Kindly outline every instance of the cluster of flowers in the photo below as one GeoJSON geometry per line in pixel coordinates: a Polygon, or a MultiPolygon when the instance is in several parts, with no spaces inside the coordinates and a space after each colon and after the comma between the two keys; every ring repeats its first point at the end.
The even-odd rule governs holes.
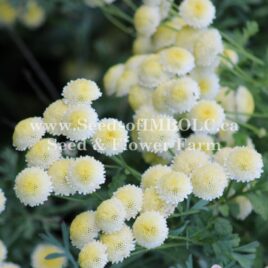
{"type": "Polygon", "coordinates": [[[20,266],[14,263],[8,262],[5,261],[7,257],[7,249],[4,243],[0,239],[0,268],[20,268],[20,266]]]}
{"type": "Polygon", "coordinates": [[[238,55],[232,50],[224,48],[223,41],[218,30],[209,26],[215,17],[215,8],[209,0],[193,0],[183,1],[177,12],[167,19],[171,6],[169,1],[146,1],[136,12],[134,18],[135,25],[138,36],[134,43],[134,56],[130,57],[124,64],[117,64],[109,69],[104,78],[104,83],[107,95],[115,94],[119,97],[128,95],[129,104],[135,112],[134,120],[137,124],[146,118],[150,125],[159,126],[151,130],[139,131],[134,131],[132,137],[135,141],[148,144],[150,148],[146,148],[144,156],[150,159],[153,153],[161,157],[163,152],[174,148],[179,137],[178,132],[174,127],[177,118],[187,118],[194,132],[198,132],[192,138],[195,142],[212,141],[211,137],[206,134],[216,134],[220,141],[229,141],[233,133],[229,130],[222,131],[220,127],[229,121],[226,117],[225,112],[237,114],[228,118],[244,122],[249,119],[250,114],[254,111],[254,100],[249,90],[241,85],[236,91],[221,87],[217,71],[221,65],[226,65],[230,68],[238,62],[238,55]],[[160,140],[165,147],[154,148],[160,140]]]}
{"type": "MultiPolygon", "coordinates": [[[[171,166],[157,165],[149,168],[142,176],[140,188],[134,185],[126,185],[118,189],[111,198],[102,202],[95,211],[87,211],[80,214],[73,220],[70,229],[70,234],[73,245],[81,250],[79,256],[79,263],[82,268],[95,267],[104,267],[108,261],[112,263],[117,263],[129,256],[136,243],[144,248],[151,249],[162,245],[168,236],[168,229],[166,219],[172,214],[179,203],[186,199],[192,193],[196,196],[209,201],[219,198],[223,193],[230,180],[248,182],[260,177],[263,165],[261,155],[251,148],[247,147],[237,147],[233,148],[225,148],[216,153],[212,159],[205,153],[198,150],[194,151],[186,150],[176,156],[171,166]],[[130,221],[133,217],[135,220],[131,229],[124,221],[130,221]],[[94,240],[99,237],[99,241],[94,240]]],[[[245,197],[240,196],[235,199],[241,209],[236,218],[243,219],[251,212],[251,205],[245,197]]]]}
{"type": "Polygon", "coordinates": [[[125,150],[128,140],[128,134],[123,123],[115,119],[109,118],[99,120],[96,112],[91,106],[92,101],[96,100],[101,96],[101,92],[95,82],[84,79],[78,79],[68,83],[63,90],[63,99],[55,101],[44,111],[43,118],[39,117],[28,118],[21,121],[16,125],[13,137],[13,144],[17,150],[24,150],[29,149],[25,156],[28,167],[18,174],[15,181],[15,191],[17,196],[25,205],[34,206],[40,205],[46,201],[49,195],[54,191],[55,195],[68,195],[76,193],[87,194],[94,192],[105,182],[105,170],[104,165],[93,157],[89,156],[83,156],[75,158],[64,157],[64,152],[61,145],[55,138],[47,137],[42,137],[46,134],[54,136],[64,136],[69,140],[76,142],[90,140],[95,150],[109,156],[119,154],[125,150]]]}
{"type": "Polygon", "coordinates": [[[44,23],[45,19],[45,11],[43,7],[35,0],[29,0],[24,3],[18,7],[13,6],[13,5],[10,1],[6,0],[2,0],[1,2],[0,0],[0,24],[7,25],[9,26],[14,24],[17,20],[27,27],[30,28],[36,28],[40,26],[44,23]]]}
{"type": "MultiPolygon", "coordinates": [[[[107,94],[120,96],[129,95],[129,103],[135,111],[134,122],[138,125],[147,120],[147,126],[133,131],[132,138],[140,144],[147,144],[146,150],[139,145],[139,150],[147,156],[147,161],[154,163],[159,159],[164,159],[168,165],[160,164],[151,167],[142,174],[140,186],[126,185],[118,189],[110,199],[104,201],[93,211],[86,211],[76,216],[70,227],[70,236],[73,245],[81,250],[79,254],[79,263],[82,268],[103,267],[109,262],[117,263],[128,257],[135,248],[135,243],[147,249],[155,248],[163,244],[168,235],[167,218],[172,214],[179,203],[186,199],[191,194],[208,201],[221,197],[230,180],[242,182],[249,182],[260,177],[263,169],[262,156],[252,147],[228,147],[218,150],[215,154],[205,145],[219,138],[219,130],[225,119],[224,103],[235,113],[248,112],[249,106],[240,102],[251,103],[250,109],[254,109],[254,102],[248,90],[241,86],[236,92],[221,95],[221,100],[217,99],[221,92],[216,68],[220,63],[220,56],[224,50],[220,34],[215,28],[208,28],[215,16],[215,8],[209,0],[184,0],[180,6],[178,14],[170,19],[165,20],[171,6],[168,1],[148,1],[138,9],[135,15],[135,26],[139,35],[134,45],[134,52],[143,54],[131,57],[125,64],[119,64],[111,68],[105,76],[104,81],[107,94]],[[177,151],[176,144],[181,140],[176,120],[184,117],[189,118],[190,122],[194,122],[201,131],[197,131],[188,138],[185,150],[177,151]],[[189,143],[197,145],[192,148],[188,147],[189,143]],[[227,98],[232,98],[232,107],[229,102],[227,98]],[[129,222],[134,222],[131,228],[129,222]]],[[[24,205],[35,206],[43,203],[53,191],[57,195],[69,195],[74,193],[89,194],[97,190],[105,181],[105,168],[101,162],[90,156],[67,158],[56,139],[43,135],[63,136],[72,141],[91,141],[94,150],[109,156],[120,154],[127,148],[128,134],[123,123],[115,119],[99,119],[91,104],[101,96],[100,90],[94,82],[86,79],[78,79],[68,83],[63,90],[63,98],[51,104],[45,111],[42,118],[36,117],[25,119],[16,126],[13,137],[13,143],[17,150],[29,150],[26,154],[27,168],[17,175],[15,182],[15,193],[24,205]]],[[[238,197],[237,202],[242,209],[238,217],[243,220],[250,212],[251,208],[244,197],[238,197]]],[[[36,249],[33,259],[38,263],[52,249],[42,245],[36,249]]],[[[236,55],[229,51],[230,58],[235,64],[236,55]]],[[[65,258],[60,258],[59,263],[60,268],[65,262],[65,258]]],[[[247,120],[249,117],[243,116],[238,120],[247,120]]]]}

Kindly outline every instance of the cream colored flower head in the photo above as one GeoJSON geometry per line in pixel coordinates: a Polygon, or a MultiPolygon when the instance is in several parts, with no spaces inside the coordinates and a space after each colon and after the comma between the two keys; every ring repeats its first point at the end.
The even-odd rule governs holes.
{"type": "Polygon", "coordinates": [[[185,75],[191,71],[195,66],[194,59],[193,55],[187,50],[185,49],[174,46],[163,50],[159,53],[160,57],[160,61],[163,67],[163,70],[172,75],[178,75],[180,76],[185,75]]]}
{"type": "Polygon", "coordinates": [[[206,153],[206,154],[211,155],[215,150],[219,149],[220,145],[219,143],[214,142],[212,136],[206,134],[200,133],[194,133],[189,136],[186,141],[185,144],[186,149],[191,150],[199,150],[206,153]]]}
{"type": "Polygon", "coordinates": [[[136,55],[143,54],[147,54],[151,52],[152,52],[152,45],[151,38],[146,36],[137,36],[133,43],[133,54],[136,55]]]}
{"type": "Polygon", "coordinates": [[[7,249],[5,245],[1,239],[0,242],[0,264],[6,259],[7,255],[7,249]]]}
{"type": "Polygon", "coordinates": [[[223,194],[224,190],[228,184],[228,180],[224,170],[223,167],[216,163],[210,163],[205,165],[194,170],[191,181],[192,181],[193,191],[194,195],[205,200],[211,201],[212,200],[221,197],[223,194]]]}
{"type": "Polygon", "coordinates": [[[119,188],[113,195],[115,197],[119,200],[120,200],[123,205],[125,209],[126,215],[126,219],[128,220],[135,217],[141,211],[143,200],[143,194],[141,188],[137,187],[138,186],[128,184],[119,188]]]}
{"type": "Polygon", "coordinates": [[[177,30],[175,28],[173,29],[174,26],[173,25],[170,21],[168,21],[159,26],[154,34],[153,33],[152,40],[152,45],[155,51],[157,51],[164,48],[169,47],[174,45],[176,41],[177,30]]]}
{"type": "Polygon", "coordinates": [[[93,241],[85,245],[79,253],[78,262],[81,268],[104,268],[108,261],[107,250],[106,246],[101,243],[102,242],[97,241],[93,241]]]}
{"type": "Polygon", "coordinates": [[[138,136],[140,144],[146,151],[157,153],[166,151],[170,148],[173,148],[177,141],[178,137],[178,130],[177,121],[172,117],[165,115],[161,115],[161,114],[154,117],[144,121],[143,124],[138,132],[138,136]]]}
{"type": "Polygon", "coordinates": [[[203,32],[203,30],[195,29],[191,27],[185,26],[187,27],[183,27],[181,30],[177,31],[175,45],[182,48],[186,49],[190,52],[193,53],[194,51],[194,47],[196,42],[200,37],[203,32]]]}
{"type": "Polygon", "coordinates": [[[200,91],[201,97],[203,99],[215,99],[215,98],[218,93],[220,88],[219,79],[218,75],[214,72],[208,68],[197,68],[191,73],[191,77],[198,83],[200,91]]]}
{"type": "Polygon", "coordinates": [[[57,100],[48,106],[44,112],[43,116],[44,118],[44,123],[46,123],[47,128],[47,132],[53,135],[62,135],[64,131],[63,123],[64,125],[63,117],[68,108],[68,106],[62,101],[64,100],[57,100]]]}
{"type": "Polygon", "coordinates": [[[161,63],[159,55],[154,54],[150,54],[152,55],[147,56],[142,63],[139,68],[138,73],[139,84],[144,87],[148,88],[152,88],[156,87],[166,80],[168,80],[168,75],[164,72],[163,67],[161,63]]]}
{"type": "Polygon", "coordinates": [[[236,92],[236,97],[235,95],[236,103],[236,107],[237,113],[236,117],[237,117],[239,121],[244,122],[248,121],[253,113],[255,108],[255,104],[253,96],[251,93],[247,88],[243,86],[239,86],[236,92]]]}
{"type": "Polygon", "coordinates": [[[226,161],[226,169],[230,178],[236,181],[247,182],[260,178],[261,175],[263,171],[263,162],[262,157],[255,149],[248,147],[235,147],[229,155],[226,161]]]}
{"type": "Polygon", "coordinates": [[[44,23],[45,19],[45,12],[44,8],[40,5],[39,5],[37,1],[33,0],[29,0],[23,10],[19,17],[22,23],[26,26],[30,28],[36,28],[40,26],[44,23]]]}
{"type": "Polygon", "coordinates": [[[238,55],[235,51],[231,49],[225,48],[223,52],[223,57],[221,62],[227,67],[229,68],[233,68],[233,66],[238,64],[239,60],[239,56],[238,55]]]}
{"type": "Polygon", "coordinates": [[[54,268],[60,268],[64,267],[67,263],[67,261],[66,257],[60,257],[52,259],[46,259],[47,256],[54,253],[63,253],[62,249],[59,248],[53,245],[47,244],[39,244],[34,250],[32,253],[31,258],[32,267],[35,268],[49,268],[47,267],[54,268]]]}
{"type": "Polygon", "coordinates": [[[206,100],[201,100],[193,107],[189,114],[189,117],[191,121],[192,129],[195,131],[202,132],[210,134],[214,134],[218,132],[219,132],[220,129],[224,121],[225,117],[224,111],[222,107],[214,101],[206,100]]]}
{"type": "Polygon", "coordinates": [[[247,197],[243,196],[238,196],[234,199],[234,203],[238,205],[239,212],[234,216],[238,219],[241,220],[245,220],[251,213],[253,209],[252,205],[250,201],[247,197]]]}
{"type": "Polygon", "coordinates": [[[61,147],[59,143],[57,143],[56,139],[46,138],[42,139],[35,144],[27,153],[26,155],[26,159],[28,166],[33,167],[40,167],[45,169],[47,168],[61,157],[61,151],[62,151],[61,147]]]}
{"type": "Polygon", "coordinates": [[[109,234],[120,230],[123,226],[124,222],[126,218],[126,212],[124,206],[120,200],[114,197],[112,198],[102,202],[98,207],[96,211],[96,218],[97,226],[104,232],[109,234]]]}
{"type": "Polygon", "coordinates": [[[68,181],[71,187],[76,191],[81,194],[87,194],[95,192],[105,181],[105,170],[104,165],[93,157],[89,156],[82,156],[72,161],[68,173],[68,181]]]}
{"type": "Polygon", "coordinates": [[[10,262],[2,262],[4,263],[0,263],[0,268],[20,268],[20,266],[14,263],[10,262]]]}
{"type": "Polygon", "coordinates": [[[107,156],[111,156],[119,154],[126,150],[127,146],[128,138],[128,133],[126,129],[124,124],[120,121],[116,119],[109,118],[105,118],[105,119],[100,120],[97,125],[96,130],[92,138],[92,142],[94,150],[98,151],[99,153],[107,155],[107,156]]]}
{"type": "Polygon", "coordinates": [[[16,125],[13,135],[13,145],[17,150],[22,151],[26,150],[26,149],[31,147],[41,139],[44,135],[46,131],[42,118],[38,117],[31,117],[33,118],[28,118],[21,121],[16,125]]]}
{"type": "Polygon", "coordinates": [[[83,105],[82,104],[78,105],[73,105],[69,107],[64,116],[63,120],[66,125],[67,125],[64,131],[64,133],[67,137],[68,138],[73,141],[82,141],[90,138],[93,134],[95,130],[98,119],[98,116],[95,110],[91,107],[87,105],[83,105]]]}
{"type": "Polygon", "coordinates": [[[194,54],[197,66],[198,65],[204,67],[208,67],[214,64],[220,54],[223,53],[223,44],[221,36],[218,30],[214,29],[209,29],[200,34],[200,35],[194,46],[194,54]]]}
{"type": "Polygon", "coordinates": [[[8,0],[4,0],[0,2],[0,24],[7,25],[11,25],[16,22],[17,13],[15,8],[8,0]]]}
{"type": "Polygon", "coordinates": [[[124,64],[118,64],[109,68],[107,72],[105,73],[103,81],[106,94],[109,96],[110,96],[116,93],[116,88],[117,82],[122,74],[124,70],[124,64]]]}
{"type": "Polygon", "coordinates": [[[171,168],[167,166],[161,165],[156,165],[147,169],[142,175],[141,181],[141,185],[142,189],[145,189],[150,187],[154,187],[156,186],[159,179],[165,174],[171,171],[171,168]]]}
{"type": "Polygon", "coordinates": [[[181,172],[173,171],[170,172],[162,176],[158,182],[157,187],[156,185],[156,190],[159,195],[165,202],[173,204],[177,204],[187,198],[187,196],[191,194],[192,190],[192,187],[190,179],[188,176],[181,172]]]}
{"type": "Polygon", "coordinates": [[[6,206],[6,198],[4,193],[2,189],[0,187],[0,214],[5,210],[6,206]]]}
{"type": "MultiPolygon", "coordinates": [[[[194,80],[189,77],[185,77],[177,79],[171,80],[167,83],[168,88],[167,105],[172,113],[176,113],[182,114],[180,113],[188,112],[195,106],[200,95],[200,93],[198,85],[194,80]]],[[[165,84],[164,83],[160,86],[164,86],[165,84]]]]}
{"type": "Polygon", "coordinates": [[[67,196],[68,196],[75,193],[74,189],[70,186],[69,182],[68,177],[69,168],[73,160],[69,159],[59,159],[50,166],[48,170],[48,173],[51,178],[52,183],[53,187],[53,191],[56,195],[67,196]]]}
{"type": "Polygon", "coordinates": [[[91,211],[87,211],[79,214],[75,217],[71,224],[70,229],[70,238],[73,245],[78,248],[81,249],[88,243],[94,240],[98,235],[99,229],[96,224],[96,221],[95,212],[91,211]]]}
{"type": "Polygon", "coordinates": [[[131,107],[134,111],[137,110],[142,107],[142,106],[147,104],[150,103],[150,102],[152,98],[152,92],[146,88],[142,87],[138,85],[134,85],[129,92],[128,99],[128,101],[131,107]]]}
{"type": "Polygon", "coordinates": [[[225,166],[227,158],[228,158],[233,149],[229,147],[224,147],[226,148],[222,148],[216,152],[214,156],[214,160],[218,163],[223,166],[225,166]]]}
{"type": "Polygon", "coordinates": [[[215,13],[216,11],[214,6],[210,0],[184,0],[180,6],[180,15],[184,20],[187,24],[195,28],[205,28],[209,26],[211,24],[215,17],[215,13]]]}
{"type": "Polygon", "coordinates": [[[28,205],[32,207],[37,206],[44,203],[48,198],[52,190],[52,184],[50,176],[42,169],[37,167],[33,167],[31,168],[27,168],[20,172],[17,176],[15,180],[15,187],[14,187],[16,195],[19,199],[24,205],[28,205]]]}
{"type": "Polygon", "coordinates": [[[155,187],[149,187],[144,190],[144,196],[143,201],[142,212],[155,211],[159,212],[162,216],[166,218],[170,216],[174,211],[176,207],[176,205],[174,204],[165,202],[159,195],[156,190],[155,187]]]}
{"type": "Polygon", "coordinates": [[[107,248],[108,262],[109,260],[112,264],[116,264],[122,262],[125,258],[129,257],[131,252],[135,249],[135,245],[134,238],[132,232],[132,230],[126,225],[124,225],[120,230],[111,234],[102,234],[100,238],[100,240],[107,248]]]}
{"type": "Polygon", "coordinates": [[[75,105],[78,104],[83,104],[90,105],[93,101],[98,99],[102,94],[99,88],[95,82],[90,80],[84,79],[78,79],[68,82],[67,84],[63,89],[62,96],[63,96],[66,103],[75,105]]]}
{"type": "Polygon", "coordinates": [[[136,240],[139,245],[148,249],[157,248],[155,247],[161,246],[164,242],[168,235],[168,229],[167,224],[165,219],[159,212],[153,211],[149,211],[141,214],[135,221],[133,225],[133,233],[136,240]]]}
{"type": "Polygon", "coordinates": [[[129,57],[125,63],[125,67],[126,69],[134,71],[139,68],[142,63],[147,57],[149,55],[134,55],[130,57],[129,57]]]}
{"type": "Polygon", "coordinates": [[[159,8],[155,6],[151,6],[143,5],[137,9],[135,14],[134,17],[134,25],[136,30],[139,35],[147,36],[151,36],[156,30],[160,23],[161,18],[160,15],[159,8]]]}
{"type": "Polygon", "coordinates": [[[118,80],[116,86],[116,96],[119,97],[127,96],[132,87],[136,85],[138,82],[137,71],[135,70],[125,68],[118,80]]]}
{"type": "Polygon", "coordinates": [[[208,164],[210,159],[208,155],[202,151],[198,150],[191,150],[187,149],[183,151],[182,151],[174,158],[172,167],[174,171],[182,172],[190,176],[194,170],[207,164],[207,162],[208,164]]]}

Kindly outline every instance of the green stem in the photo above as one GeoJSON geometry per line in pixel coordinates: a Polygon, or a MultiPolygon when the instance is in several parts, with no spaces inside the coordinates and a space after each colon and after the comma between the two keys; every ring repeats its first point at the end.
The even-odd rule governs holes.
{"type": "Polygon", "coordinates": [[[172,214],[169,218],[170,220],[170,218],[174,218],[181,217],[189,215],[197,214],[201,211],[197,210],[189,210],[191,211],[187,211],[185,212],[172,214]]]}
{"type": "Polygon", "coordinates": [[[246,51],[246,50],[239,45],[238,45],[236,41],[235,41],[226,34],[223,32],[221,32],[221,34],[225,40],[229,42],[233,47],[237,48],[238,51],[246,57],[256,63],[260,65],[264,65],[263,61],[246,51]]]}
{"type": "Polygon", "coordinates": [[[123,0],[127,6],[128,5],[133,11],[136,11],[137,7],[135,4],[136,3],[134,3],[130,0],[123,0]]]}
{"type": "Polygon", "coordinates": [[[112,159],[112,160],[120,166],[124,168],[126,170],[138,180],[138,182],[140,182],[141,176],[141,174],[136,170],[129,166],[128,165],[124,160],[121,155],[120,157],[119,155],[119,157],[114,156],[110,158],[112,159]]]}

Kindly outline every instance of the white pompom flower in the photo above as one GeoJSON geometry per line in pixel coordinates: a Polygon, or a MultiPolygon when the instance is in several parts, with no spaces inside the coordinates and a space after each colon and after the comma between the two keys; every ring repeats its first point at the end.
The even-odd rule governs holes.
{"type": "Polygon", "coordinates": [[[194,80],[189,77],[185,77],[181,78],[172,80],[169,81],[169,90],[167,98],[167,105],[172,112],[182,114],[180,113],[188,112],[194,107],[200,95],[200,93],[198,85],[194,80]]]}
{"type": "Polygon", "coordinates": [[[136,85],[137,86],[133,86],[129,92],[128,99],[129,104],[134,111],[151,102],[152,94],[152,92],[146,88],[136,85]]]}
{"type": "Polygon", "coordinates": [[[138,83],[137,71],[135,70],[125,68],[124,70],[118,79],[116,86],[116,96],[118,97],[122,97],[128,95],[130,89],[138,83]]]}
{"type": "Polygon", "coordinates": [[[68,138],[73,141],[82,141],[90,138],[93,134],[95,130],[98,119],[98,116],[95,110],[91,107],[87,105],[83,105],[82,104],[78,105],[73,105],[69,107],[65,114],[63,119],[66,124],[66,128],[64,131],[64,133],[67,137],[68,138]]]}
{"type": "Polygon", "coordinates": [[[234,199],[234,203],[238,205],[239,212],[235,217],[240,220],[245,220],[251,213],[253,209],[253,207],[249,199],[245,196],[238,196],[234,199]]]}
{"type": "Polygon", "coordinates": [[[219,91],[220,87],[219,79],[218,75],[211,70],[209,69],[200,68],[196,68],[191,74],[191,77],[198,83],[202,99],[215,99],[215,98],[219,91]]]}
{"type": "Polygon", "coordinates": [[[72,222],[70,228],[70,238],[73,245],[78,248],[81,249],[88,243],[93,241],[98,235],[99,231],[99,229],[96,224],[96,220],[95,213],[94,211],[86,211],[77,215],[72,222]]]}
{"type": "Polygon", "coordinates": [[[117,82],[124,71],[124,64],[117,64],[108,69],[109,70],[105,73],[103,81],[106,94],[109,96],[110,96],[116,93],[116,88],[117,82]]]}
{"type": "Polygon", "coordinates": [[[47,267],[60,268],[65,267],[67,263],[67,260],[65,256],[59,256],[58,258],[50,259],[45,259],[48,255],[57,253],[58,254],[62,254],[64,253],[61,248],[58,247],[50,244],[39,244],[34,250],[31,256],[31,263],[33,268],[49,268],[47,267]]]}
{"type": "Polygon", "coordinates": [[[180,6],[180,14],[187,24],[195,28],[205,28],[209,26],[211,24],[215,17],[215,13],[216,11],[214,6],[210,0],[184,0],[180,6]]]}
{"type": "Polygon", "coordinates": [[[161,246],[164,242],[168,235],[168,229],[167,224],[165,219],[159,212],[153,211],[149,211],[141,214],[135,221],[133,225],[133,233],[136,240],[139,245],[148,249],[157,248],[155,247],[161,246]]]}
{"type": "Polygon", "coordinates": [[[0,189],[0,214],[5,210],[6,206],[6,198],[4,193],[2,189],[0,189]]]}
{"type": "Polygon", "coordinates": [[[129,257],[131,252],[135,249],[135,245],[134,238],[132,232],[132,230],[126,225],[124,225],[120,230],[111,234],[102,234],[100,238],[100,241],[107,247],[107,251],[108,259],[112,264],[116,264],[122,262],[125,258],[129,257]]]}
{"type": "Polygon", "coordinates": [[[114,197],[113,198],[103,201],[98,207],[96,211],[96,222],[98,227],[104,232],[108,234],[111,233],[118,231],[123,227],[124,222],[126,218],[126,212],[124,206],[120,200],[114,197]]]}
{"type": "Polygon", "coordinates": [[[217,163],[210,163],[205,165],[194,170],[191,180],[192,181],[193,191],[194,195],[205,200],[211,201],[212,200],[221,197],[223,194],[224,190],[228,184],[228,180],[225,172],[222,166],[221,166],[217,163]]]}
{"type": "Polygon", "coordinates": [[[224,148],[220,148],[222,149],[218,150],[214,156],[214,160],[221,165],[224,166],[226,165],[226,161],[233,149],[234,148],[226,147],[224,148]]]}
{"type": "Polygon", "coordinates": [[[105,181],[105,170],[104,165],[93,157],[89,156],[84,156],[76,159],[72,161],[69,169],[68,176],[68,180],[71,187],[76,191],[81,194],[87,194],[95,192],[105,181]]]}
{"type": "Polygon", "coordinates": [[[118,155],[119,154],[126,150],[127,146],[128,138],[128,133],[123,122],[120,121],[116,119],[110,118],[106,118],[101,120],[100,120],[97,125],[96,130],[92,138],[92,142],[94,150],[98,151],[99,153],[104,154],[108,156],[118,155]]]}
{"type": "Polygon", "coordinates": [[[201,100],[193,107],[189,114],[190,122],[191,120],[192,129],[195,131],[202,132],[210,134],[214,134],[218,132],[224,121],[225,117],[224,111],[222,107],[214,101],[206,100],[201,100]]]}
{"type": "Polygon", "coordinates": [[[134,17],[134,25],[136,30],[138,34],[145,36],[151,36],[156,30],[160,23],[161,18],[160,15],[159,7],[155,6],[151,6],[143,5],[137,9],[135,14],[134,17]]]}
{"type": "Polygon", "coordinates": [[[21,121],[16,125],[13,135],[13,145],[17,150],[22,151],[23,151],[31,147],[36,143],[45,135],[46,129],[43,122],[42,118],[38,117],[31,117],[33,118],[28,118],[21,121]]]}
{"type": "Polygon", "coordinates": [[[203,32],[203,30],[195,29],[191,27],[186,27],[188,26],[184,27],[176,33],[176,40],[175,45],[182,48],[186,49],[190,52],[193,53],[194,51],[194,47],[197,40],[199,40],[200,37],[203,32]]]}
{"type": "Polygon", "coordinates": [[[138,72],[139,84],[147,88],[153,88],[159,85],[163,82],[167,80],[168,80],[168,75],[164,72],[162,64],[160,63],[160,59],[159,55],[153,54],[146,57],[141,64],[139,69],[138,72]]]}
{"type": "Polygon", "coordinates": [[[247,182],[260,178],[261,175],[263,171],[263,162],[262,157],[255,149],[248,147],[235,147],[229,155],[226,161],[226,169],[230,178],[231,179],[236,181],[247,182]]]}
{"type": "Polygon", "coordinates": [[[238,64],[239,60],[239,56],[238,55],[235,51],[231,49],[225,48],[223,52],[223,57],[224,57],[221,62],[228,68],[233,68],[233,66],[238,64]]]}
{"type": "Polygon", "coordinates": [[[27,153],[25,157],[27,162],[28,166],[33,167],[40,167],[45,169],[47,168],[61,157],[61,156],[62,149],[59,143],[57,143],[56,139],[46,138],[44,138],[37,142],[27,153]]]}
{"type": "Polygon", "coordinates": [[[79,253],[78,262],[81,268],[104,268],[108,261],[107,251],[107,247],[100,242],[98,241],[94,241],[85,245],[79,253]]]}
{"type": "Polygon", "coordinates": [[[163,50],[159,53],[160,57],[160,61],[163,67],[163,70],[172,75],[177,75],[182,76],[188,73],[193,69],[195,65],[193,56],[188,50],[174,46],[163,50]]]}
{"type": "Polygon", "coordinates": [[[143,200],[142,213],[144,212],[151,211],[155,211],[159,212],[162,216],[166,218],[170,216],[174,211],[176,207],[176,204],[168,203],[163,200],[157,192],[155,188],[156,187],[149,187],[144,190],[144,196],[143,200]]]}
{"type": "Polygon", "coordinates": [[[5,245],[1,239],[0,242],[0,264],[6,259],[7,255],[7,249],[5,245]]]}
{"type": "Polygon", "coordinates": [[[151,52],[152,52],[152,45],[151,38],[146,36],[138,36],[134,41],[132,51],[133,49],[133,54],[137,55],[142,54],[147,54],[151,52]]]}
{"type": "Polygon", "coordinates": [[[202,133],[195,133],[193,134],[192,134],[186,139],[185,144],[186,149],[191,150],[199,150],[206,153],[206,154],[210,155],[221,145],[218,143],[214,142],[212,136],[202,133]]]}
{"type": "Polygon", "coordinates": [[[99,88],[95,82],[90,80],[84,79],[79,79],[68,82],[67,84],[63,89],[62,96],[64,97],[64,101],[69,104],[85,104],[90,105],[93,101],[98,99],[102,94],[99,88]]]}
{"type": "Polygon", "coordinates": [[[143,124],[138,132],[139,141],[142,147],[151,152],[157,153],[166,152],[169,148],[173,148],[177,141],[178,137],[178,130],[177,121],[172,117],[165,115],[160,115],[150,118],[144,121],[143,124]]]}
{"type": "Polygon", "coordinates": [[[192,187],[190,179],[188,176],[181,172],[173,171],[171,171],[160,178],[156,187],[156,190],[159,195],[165,202],[173,204],[177,204],[187,198],[187,196],[191,194],[192,192],[192,187]]]}
{"type": "Polygon", "coordinates": [[[223,53],[223,42],[220,34],[218,30],[214,29],[209,29],[201,33],[194,46],[194,51],[195,61],[197,65],[204,67],[208,67],[214,64],[220,54],[223,53]]]}
{"type": "Polygon", "coordinates": [[[167,166],[161,165],[156,165],[147,169],[142,175],[141,181],[141,185],[142,189],[145,189],[150,187],[154,187],[156,186],[159,179],[165,174],[171,171],[171,168],[167,166]]]}
{"type": "Polygon", "coordinates": [[[209,162],[210,158],[209,158],[208,154],[198,150],[191,150],[187,149],[183,151],[182,151],[175,157],[172,165],[172,169],[179,172],[182,172],[190,176],[194,170],[205,165],[209,162]]]}
{"type": "Polygon", "coordinates": [[[63,126],[63,117],[68,108],[68,106],[62,101],[64,100],[57,100],[49,105],[44,112],[43,117],[45,118],[43,119],[46,125],[47,132],[53,135],[57,135],[56,136],[63,134],[64,127],[63,126]]]}
{"type": "Polygon", "coordinates": [[[126,185],[121,187],[112,195],[119,200],[120,200],[124,207],[126,212],[126,219],[128,220],[135,217],[140,211],[142,207],[143,199],[143,194],[141,188],[138,187],[134,185],[126,185]]]}
{"type": "Polygon", "coordinates": [[[59,159],[50,166],[48,170],[48,173],[51,178],[52,183],[53,187],[53,191],[56,195],[67,196],[68,196],[75,193],[74,189],[70,186],[68,178],[69,170],[70,164],[71,166],[72,159],[59,159]]]}
{"type": "Polygon", "coordinates": [[[49,196],[52,191],[52,184],[50,176],[42,169],[37,167],[33,167],[31,168],[27,168],[20,172],[17,176],[15,180],[15,187],[14,187],[16,195],[19,199],[24,205],[28,205],[32,207],[37,206],[43,204],[47,200],[49,196]]]}

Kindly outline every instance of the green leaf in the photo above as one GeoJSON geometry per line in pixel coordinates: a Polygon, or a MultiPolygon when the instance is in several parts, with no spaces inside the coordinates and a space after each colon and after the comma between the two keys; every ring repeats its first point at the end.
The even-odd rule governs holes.
{"type": "Polygon", "coordinates": [[[256,253],[256,251],[260,244],[258,244],[260,243],[256,241],[251,243],[250,243],[239,247],[234,250],[241,253],[256,253]]]}
{"type": "Polygon", "coordinates": [[[191,254],[186,262],[186,268],[193,268],[193,259],[191,254]]]}
{"type": "Polygon", "coordinates": [[[255,256],[254,254],[249,254],[245,255],[236,253],[232,253],[232,257],[240,264],[242,268],[252,268],[253,263],[255,256]]]}
{"type": "Polygon", "coordinates": [[[258,214],[265,220],[267,220],[268,218],[268,212],[267,199],[267,195],[259,192],[257,193],[251,193],[247,194],[247,196],[252,204],[254,211],[258,214]]]}

